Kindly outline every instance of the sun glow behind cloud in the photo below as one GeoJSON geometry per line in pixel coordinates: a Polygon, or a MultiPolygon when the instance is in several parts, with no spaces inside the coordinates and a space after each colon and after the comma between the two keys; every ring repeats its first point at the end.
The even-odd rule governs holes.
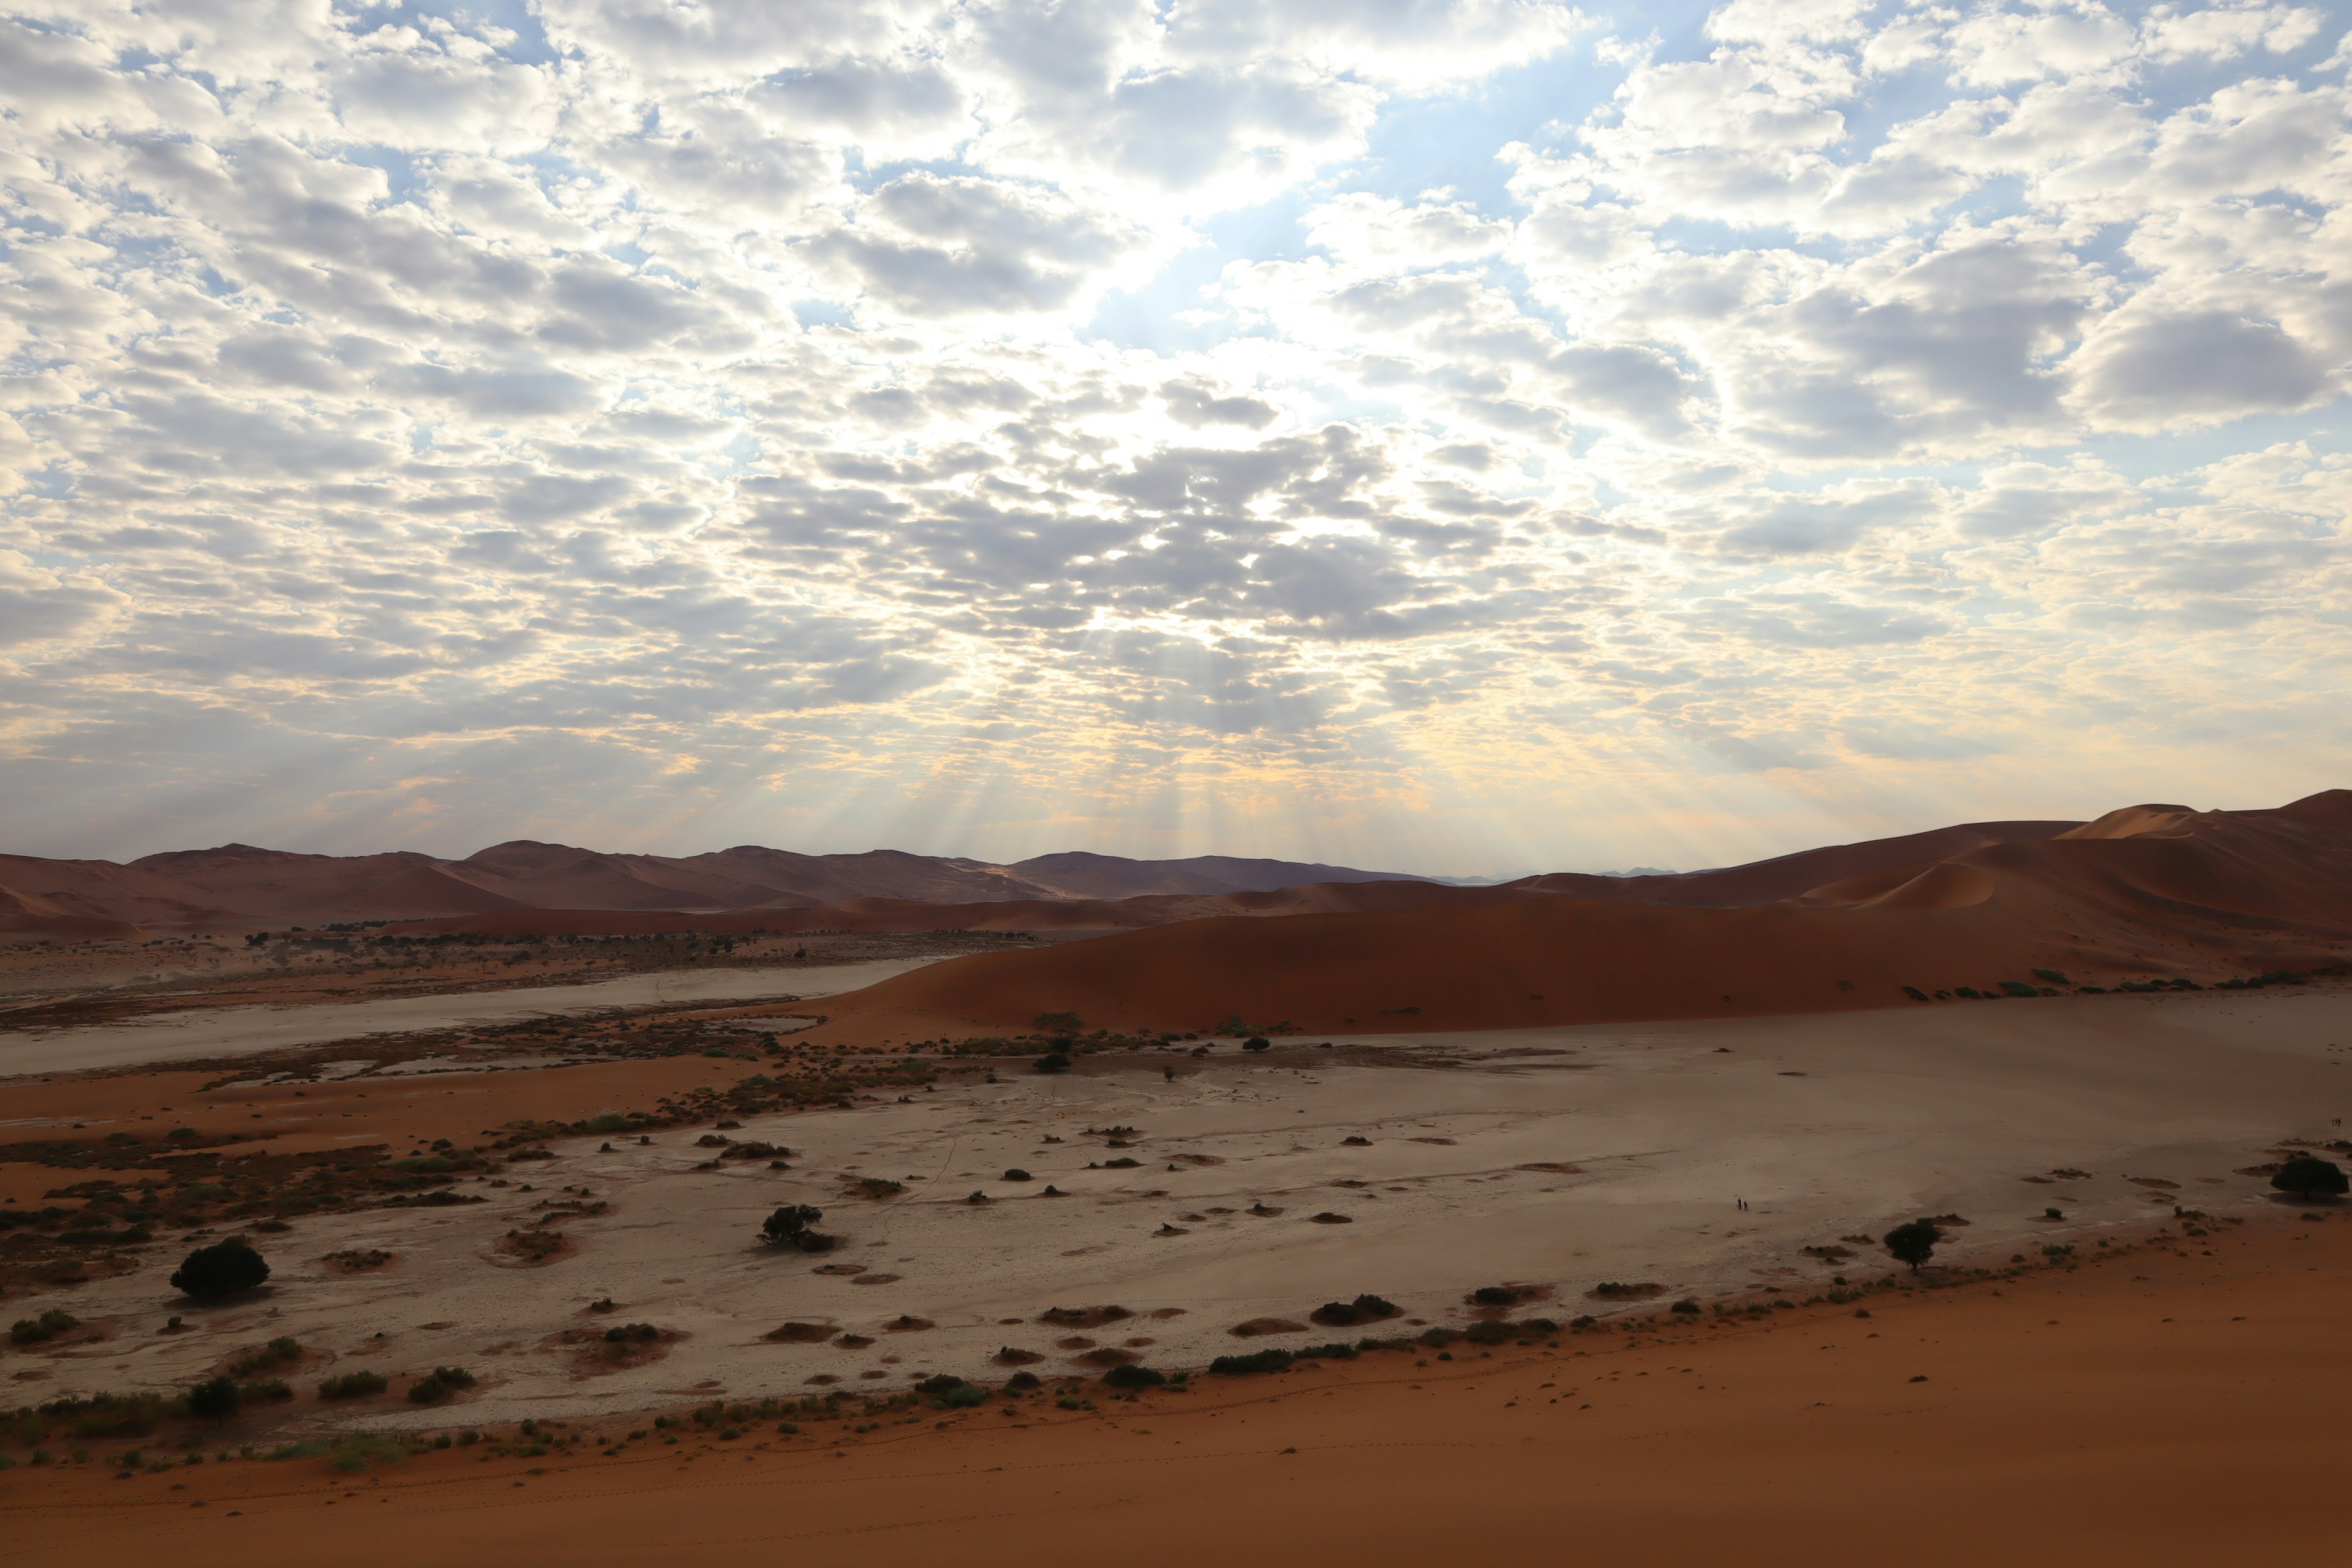
{"type": "Polygon", "coordinates": [[[182,11],[75,5],[0,30],[0,184],[11,335],[0,420],[0,798],[9,849],[117,855],[234,837],[297,847],[463,849],[516,833],[667,851],[753,839],[808,848],[1277,854],[1445,871],[1708,862],[1965,816],[2074,814],[2155,793],[2249,805],[2343,781],[2347,666],[2347,57],[2340,21],[2307,6],[1791,4],[1579,11],[1534,0],[1321,4],[551,4],[342,8],[289,1],[182,11]]]}

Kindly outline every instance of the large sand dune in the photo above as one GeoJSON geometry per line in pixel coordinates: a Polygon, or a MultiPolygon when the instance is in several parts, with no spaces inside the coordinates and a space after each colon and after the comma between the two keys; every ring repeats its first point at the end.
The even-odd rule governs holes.
{"type": "Polygon", "coordinates": [[[2333,964],[2352,952],[2352,792],[2336,791],[2273,810],[2204,814],[2170,806],[2130,808],[2037,842],[1990,842],[1927,863],[1882,868],[1776,903],[1745,909],[1663,908],[1531,892],[1517,898],[1269,920],[1203,919],[1047,950],[976,956],[940,965],[838,1001],[835,1018],[884,1037],[1029,1027],[1041,1014],[1076,1012],[1088,1026],[1202,1030],[1229,1019],[1308,1031],[1516,1027],[1602,1021],[1805,1012],[1916,1005],[1904,991],[2000,990],[2004,982],[2038,987],[2046,970],[2076,984],[2183,977],[2203,984],[2265,969],[2333,964]]]}

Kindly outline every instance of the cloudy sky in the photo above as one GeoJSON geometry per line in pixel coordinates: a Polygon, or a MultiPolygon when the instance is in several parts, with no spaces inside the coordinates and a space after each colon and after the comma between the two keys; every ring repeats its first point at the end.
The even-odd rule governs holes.
{"type": "Polygon", "coordinates": [[[113,858],[236,838],[294,848],[466,851],[513,835],[677,853],[753,840],[803,849],[1271,854],[1456,874],[1710,863],[1974,816],[2083,815],[2137,799],[2252,806],[2351,781],[2352,461],[2343,394],[2352,350],[2352,53],[2341,8],[2266,5],[1749,0],[1575,8],[1540,0],[509,0],[410,5],[75,0],[1,26],[0,849],[113,858]]]}

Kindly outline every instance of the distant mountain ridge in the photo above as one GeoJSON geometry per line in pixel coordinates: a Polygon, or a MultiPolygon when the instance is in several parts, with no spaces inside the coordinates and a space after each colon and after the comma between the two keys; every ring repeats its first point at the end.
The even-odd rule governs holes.
{"type": "Polygon", "coordinates": [[[1074,900],[1256,892],[1305,884],[1418,880],[1407,875],[1319,864],[1212,856],[1155,861],[1070,851],[1005,865],[887,850],[812,856],[750,844],[684,858],[605,852],[530,840],[512,840],[455,860],[408,851],[343,857],[274,850],[241,844],[150,855],[128,863],[0,856],[0,931],[45,931],[94,936],[148,927],[448,918],[528,910],[626,911],[814,909],[872,898],[925,904],[1074,900]]]}

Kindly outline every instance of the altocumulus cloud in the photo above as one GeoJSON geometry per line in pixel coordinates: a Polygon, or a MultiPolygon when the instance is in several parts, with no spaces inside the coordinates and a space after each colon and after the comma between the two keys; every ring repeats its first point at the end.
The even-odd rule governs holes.
{"type": "Polygon", "coordinates": [[[0,817],[14,849],[110,855],[230,837],[320,847],[430,847],[522,831],[656,849],[758,838],[816,847],[1277,852],[1444,870],[1731,857],[1841,824],[2095,807],[2119,792],[2228,796],[2251,745],[2272,748],[2261,796],[2341,782],[2352,467],[2344,454],[2352,45],[2329,10],[2252,0],[2134,9],[2074,0],[1574,7],[1547,0],[908,1],[560,0],[491,7],[227,2],[198,10],[36,4],[0,25],[0,194],[8,362],[0,398],[0,817]]]}

